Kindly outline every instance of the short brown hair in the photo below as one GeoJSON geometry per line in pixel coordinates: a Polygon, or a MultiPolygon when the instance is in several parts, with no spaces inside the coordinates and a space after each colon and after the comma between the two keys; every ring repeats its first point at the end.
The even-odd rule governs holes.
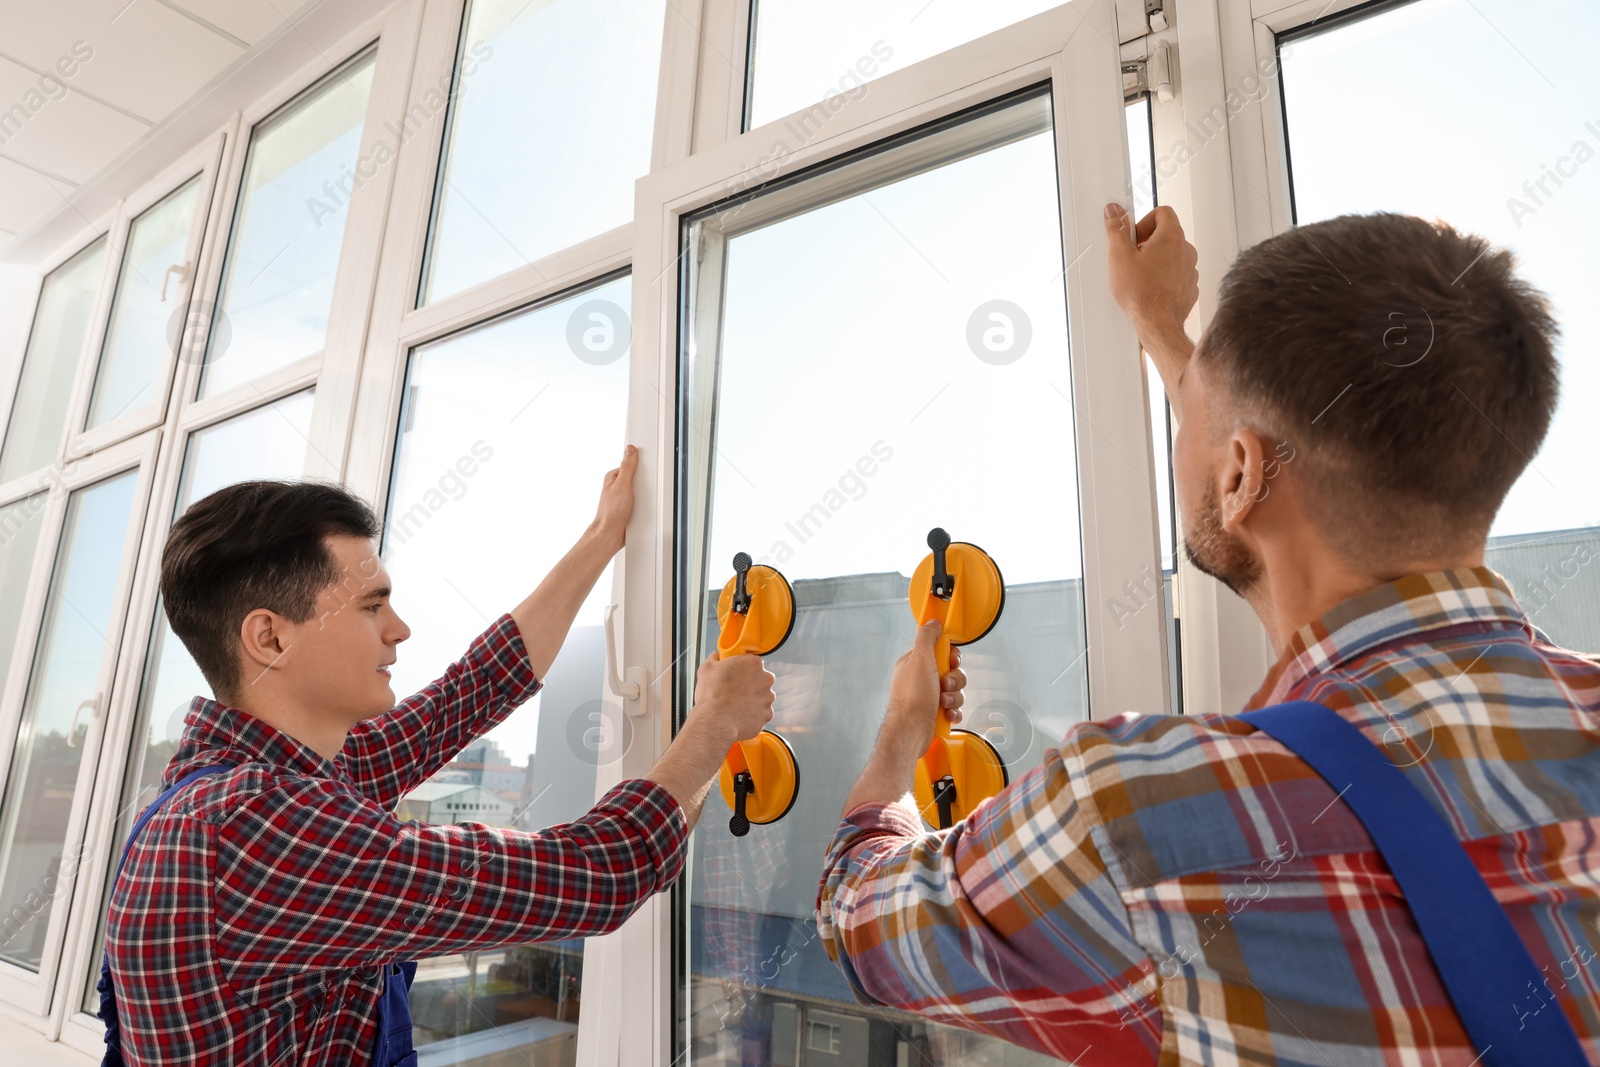
{"type": "Polygon", "coordinates": [[[232,484],[191,505],[171,530],[163,552],[160,581],[163,604],[172,630],[187,648],[220,702],[236,700],[241,683],[238,633],[242,621],[251,611],[265,607],[299,624],[311,618],[320,591],[339,579],[338,568],[324,539],[337,534],[374,538],[381,528],[369,506],[339,485],[310,481],[255,481],[232,484]]]}
{"type": "Polygon", "coordinates": [[[1334,547],[1360,563],[1403,557],[1430,558],[1482,541],[1508,491],[1544,441],[1559,395],[1559,369],[1554,348],[1559,331],[1545,295],[1515,274],[1513,253],[1443,223],[1392,213],[1345,216],[1301,226],[1256,245],[1239,256],[1222,283],[1219,304],[1197,357],[1215,370],[1240,418],[1258,420],[1257,429],[1293,443],[1307,510],[1334,547]]]}

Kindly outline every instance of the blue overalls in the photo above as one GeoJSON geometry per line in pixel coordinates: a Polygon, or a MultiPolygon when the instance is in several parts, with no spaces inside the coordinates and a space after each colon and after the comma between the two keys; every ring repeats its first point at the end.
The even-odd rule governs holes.
{"type": "MultiPolygon", "coordinates": [[[[379,1004],[378,1025],[372,1067],[416,1067],[417,1055],[414,1050],[408,994],[418,966],[414,961],[385,964],[385,989],[379,1004]]],[[[100,998],[100,1016],[106,1027],[105,1038],[106,1050],[101,1067],[125,1067],[121,1046],[119,1020],[108,956],[103,951],[100,977],[96,987],[100,998]]],[[[195,770],[161,793],[141,814],[132,828],[117,868],[119,876],[133,842],[151,817],[174,794],[200,778],[232,769],[231,764],[218,764],[195,770]]]]}

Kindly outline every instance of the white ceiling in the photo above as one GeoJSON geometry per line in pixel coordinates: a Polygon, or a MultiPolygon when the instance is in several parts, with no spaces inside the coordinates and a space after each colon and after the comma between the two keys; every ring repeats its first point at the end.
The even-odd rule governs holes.
{"type": "Polygon", "coordinates": [[[0,0],[0,248],[59,210],[71,194],[122,156],[157,126],[238,61],[254,45],[289,23],[302,0],[278,0],[282,14],[267,0],[0,0]],[[69,90],[64,94],[48,78],[56,76],[69,90]],[[62,70],[76,67],[71,77],[60,77],[62,70]]]}

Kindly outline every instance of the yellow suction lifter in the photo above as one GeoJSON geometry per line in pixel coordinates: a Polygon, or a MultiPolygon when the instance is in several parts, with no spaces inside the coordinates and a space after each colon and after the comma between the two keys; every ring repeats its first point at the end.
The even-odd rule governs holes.
{"type": "MultiPolygon", "coordinates": [[[[988,633],[997,623],[1004,605],[1004,583],[997,564],[975,544],[952,542],[947,532],[937,527],[928,534],[927,543],[932,552],[919,564],[910,582],[910,607],[918,627],[939,618],[943,628],[935,649],[940,678],[950,670],[950,646],[973,643],[988,633]]],[[[925,822],[945,830],[966,817],[977,804],[1001,791],[1008,782],[1007,771],[996,749],[979,733],[952,727],[949,713],[941,708],[937,716],[935,735],[925,755],[918,762],[914,779],[914,797],[925,822]]]]}
{"type": "MultiPolygon", "coordinates": [[[[779,649],[794,626],[795,612],[793,591],[786,579],[775,568],[754,564],[749,554],[740,551],[734,558],[735,577],[726,584],[718,601],[719,636],[717,648],[718,658],[747,653],[765,656],[779,649]]],[[[728,827],[734,836],[744,837],[752,824],[769,824],[782,818],[793,807],[799,788],[799,769],[791,747],[779,734],[763,729],[755,738],[733,744],[722,766],[718,779],[723,797],[734,811],[728,827]]]]}

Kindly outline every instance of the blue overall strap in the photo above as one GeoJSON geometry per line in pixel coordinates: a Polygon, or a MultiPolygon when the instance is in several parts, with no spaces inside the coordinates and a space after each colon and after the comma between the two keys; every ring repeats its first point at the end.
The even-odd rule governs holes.
{"type": "MultiPolygon", "coordinates": [[[[100,975],[97,987],[100,1003],[99,1015],[105,1026],[105,1052],[101,1067],[124,1067],[120,1037],[120,1025],[108,955],[103,948],[100,975]]],[[[149,820],[171,797],[191,783],[203,777],[232,769],[233,764],[217,764],[200,768],[188,774],[161,793],[136,819],[119,860],[113,886],[121,873],[133,843],[149,820]]]]}
{"type": "Polygon", "coordinates": [[[1450,827],[1397,766],[1356,727],[1322,704],[1302,701],[1265,708],[1237,716],[1281,742],[1321,776],[1360,820],[1396,879],[1465,1030],[1488,1067],[1529,1064],[1545,1067],[1588,1067],[1588,1060],[1565,1014],[1559,1008],[1530,1015],[1516,1010],[1530,989],[1542,989],[1543,977],[1513,926],[1450,827]]]}
{"type": "Polygon", "coordinates": [[[412,1022],[408,996],[417,970],[416,961],[384,964],[385,985],[379,1004],[377,1030],[372,1067],[416,1067],[418,1058],[413,1045],[412,1022]]]}

